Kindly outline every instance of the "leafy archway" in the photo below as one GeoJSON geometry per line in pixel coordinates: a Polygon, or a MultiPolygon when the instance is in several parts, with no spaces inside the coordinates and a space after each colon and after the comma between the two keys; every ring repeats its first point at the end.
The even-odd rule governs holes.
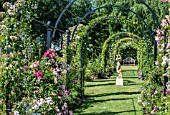
{"type": "MultiPolygon", "coordinates": [[[[116,43],[117,40],[120,40],[118,43],[117,41],[118,45],[121,41],[120,39],[121,39],[120,36],[121,35],[125,34],[127,36],[131,38],[126,38],[123,40],[122,41],[128,41],[133,39],[135,41],[136,39],[136,43],[138,39],[140,42],[141,38],[140,37],[132,33],[126,32],[121,32],[116,34],[115,34],[109,37],[104,43],[102,53],[102,58],[101,67],[105,69],[104,70],[105,72],[106,62],[106,53],[108,49],[110,44],[116,43]]],[[[148,54],[150,53],[148,52],[147,52],[148,54]]]]}

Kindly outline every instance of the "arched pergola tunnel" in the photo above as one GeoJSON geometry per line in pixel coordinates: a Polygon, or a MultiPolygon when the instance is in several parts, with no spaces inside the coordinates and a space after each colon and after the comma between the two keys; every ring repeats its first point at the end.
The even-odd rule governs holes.
{"type": "MultiPolygon", "coordinates": [[[[122,50],[128,48],[126,47],[130,47],[136,49],[138,52],[136,45],[137,45],[137,41],[135,40],[132,39],[134,38],[126,37],[125,38],[121,38],[121,39],[117,41],[112,43],[111,45],[110,43],[110,46],[107,51],[108,52],[104,52],[108,54],[108,53],[110,54],[106,56],[108,57],[104,57],[106,58],[106,62],[105,62],[107,66],[107,61],[108,61],[110,57],[114,63],[115,61],[117,53],[118,54],[122,56],[124,55],[122,54],[127,52],[122,52],[122,50]]],[[[137,53],[136,51],[135,53],[137,53]]],[[[123,60],[123,57],[122,58],[123,60]]]]}
{"type": "MultiPolygon", "coordinates": [[[[114,47],[118,47],[118,46],[121,42],[126,41],[132,40],[140,45],[139,46],[139,47],[142,46],[142,43],[140,43],[141,39],[143,41],[140,37],[132,33],[126,32],[122,32],[115,34],[109,37],[104,43],[102,51],[102,62],[101,67],[105,68],[103,69],[105,73],[106,65],[106,57],[109,46],[109,45],[114,44],[114,47]],[[120,35],[126,35],[126,38],[120,38],[120,35]]],[[[116,48],[114,51],[115,51],[114,55],[113,53],[114,57],[113,59],[115,59],[116,52],[116,48]]],[[[149,48],[147,44],[146,43],[146,47],[149,48]]],[[[146,54],[149,54],[149,52],[146,52],[146,54]]]]}
{"type": "MultiPolygon", "coordinates": [[[[102,6],[98,8],[96,8],[92,10],[87,13],[82,17],[80,19],[77,24],[74,25],[76,25],[72,33],[72,39],[74,38],[75,30],[76,32],[77,28],[82,21],[88,16],[91,14],[95,13],[95,11],[100,11],[100,9],[112,9],[112,11],[114,11],[113,9],[118,9],[123,10],[129,12],[130,12],[136,16],[141,22],[144,26],[147,31],[147,35],[143,30],[143,37],[147,39],[149,35],[150,42],[154,44],[154,48],[153,57],[154,55],[153,61],[156,61],[157,55],[157,45],[155,39],[153,37],[153,33],[154,31],[149,28],[149,27],[143,18],[138,14],[132,10],[127,7],[121,6],[108,5],[106,6],[102,6]]],[[[84,42],[85,38],[87,38],[87,36],[83,35],[79,42],[80,44],[78,45],[82,47],[77,51],[79,51],[80,61],[80,77],[81,75],[80,79],[82,83],[81,84],[83,89],[83,81],[84,83],[83,74],[84,74],[83,71],[84,66],[82,57],[85,50],[83,49],[85,45],[84,42]]],[[[58,24],[61,18],[64,13],[65,12],[66,12],[68,8],[72,6],[76,0],[72,0],[66,7],[60,15],[56,22],[55,28],[54,29],[52,38],[54,37],[56,30],[56,29],[58,26],[58,24]]],[[[140,1],[149,11],[153,16],[154,20],[155,19],[157,26],[157,28],[160,28],[160,24],[158,20],[158,18],[151,8],[149,6],[145,1],[141,0],[140,1]]],[[[87,31],[84,32],[87,34],[87,31]]],[[[146,43],[148,43],[147,41],[146,43]]],[[[148,57],[150,57],[149,55],[148,57]]]]}
{"type": "MultiPolygon", "coordinates": [[[[83,37],[79,39],[80,44],[79,45],[82,43],[87,45],[89,43],[85,41],[88,40],[89,36],[89,31],[88,33],[89,29],[90,29],[99,23],[102,23],[99,21],[103,20],[114,19],[118,20],[117,19],[123,20],[122,19],[121,17],[117,17],[111,16],[110,17],[106,16],[106,17],[101,18],[97,20],[93,20],[92,24],[91,21],[89,24],[91,25],[88,25],[83,28],[80,29],[82,30],[78,29],[80,30],[78,31],[84,31],[78,34],[83,37]]],[[[133,34],[133,37],[132,38],[138,37],[139,36],[135,35],[134,34],[129,32],[130,33],[126,32],[122,32],[118,33],[117,35],[114,35],[118,38],[116,39],[120,39],[119,36],[122,36],[120,35],[128,37],[126,36],[132,36],[133,34]]],[[[149,47],[147,39],[144,39],[145,43],[147,47],[146,53],[148,50],[149,52],[148,48],[149,50],[148,46],[149,47]]],[[[77,56],[78,54],[80,57],[79,51],[80,53],[80,48],[77,52],[77,56]]],[[[145,38],[145,35],[143,35],[144,37],[142,38],[145,38]]],[[[82,58],[86,58],[88,57],[84,57],[82,58]]],[[[75,37],[73,40],[76,39],[75,37]]],[[[86,46],[84,45],[83,45],[84,47],[86,46]]],[[[83,52],[85,52],[84,50],[83,52]]],[[[147,54],[149,54],[148,52],[147,54]]]]}
{"type": "MultiPolygon", "coordinates": [[[[115,16],[102,16],[102,17],[95,19],[90,22],[89,21],[89,26],[85,26],[83,30],[84,31],[86,32],[85,35],[81,35],[83,36],[87,36],[87,40],[88,38],[88,36],[90,29],[94,28],[97,24],[101,23],[106,20],[109,20],[114,19],[112,20],[127,21],[127,22],[130,20],[125,18],[127,17],[115,16]]],[[[146,53],[148,61],[150,56],[151,57],[150,55],[149,57],[149,49],[151,54],[152,54],[152,52],[149,47],[151,43],[148,42],[151,42],[146,39],[146,35],[144,31],[140,28],[138,29],[140,29],[140,33],[141,33],[143,37],[140,38],[140,37],[134,34],[129,32],[130,33],[126,32],[121,32],[117,35],[118,37],[118,39],[120,39],[119,36],[132,36],[132,34],[134,38],[134,36],[139,38],[140,41],[141,39],[145,42],[146,48],[146,53]],[[128,35],[129,34],[131,35],[128,35]]]]}
{"type": "MultiPolygon", "coordinates": [[[[88,36],[88,31],[86,31],[90,29],[85,29],[85,31],[84,29],[85,33],[86,34],[82,35],[82,39],[81,37],[79,43],[84,45],[79,45],[81,46],[79,50],[78,51],[80,58],[80,67],[81,69],[80,73],[81,77],[80,78],[82,87],[84,87],[84,73],[83,68],[85,67],[84,64],[85,64],[83,60],[83,59],[84,58],[84,59],[88,57],[83,57],[83,58],[82,59],[82,55],[83,55],[85,51],[82,49],[85,48],[85,44],[84,46],[85,42],[84,42],[86,37],[87,40],[88,36]]],[[[149,41],[150,41],[152,44],[153,42],[151,30],[147,25],[145,21],[137,14],[132,11],[132,13],[136,14],[137,16],[141,21],[142,22],[144,23],[144,27],[146,27],[149,34],[150,39],[148,42],[148,39],[147,41],[146,35],[143,30],[141,33],[143,34],[143,38],[145,38],[146,40],[145,39],[147,46],[149,41]]],[[[72,35],[72,40],[74,37],[75,32],[81,21],[91,13],[92,12],[88,13],[83,17],[81,19],[77,24],[74,29],[72,35]]],[[[108,8],[108,6],[104,7],[100,7],[103,8],[108,8]]],[[[147,48],[147,51],[149,51],[148,49],[150,48],[147,48]]],[[[154,60],[156,59],[154,55],[154,60]]],[[[109,18],[104,18],[107,19],[109,18]]],[[[83,93],[82,95],[84,95],[83,93]]],[[[93,25],[94,27],[94,24],[93,25]]],[[[149,56],[149,53],[148,54],[149,56]]]]}
{"type": "MultiPolygon", "coordinates": [[[[135,39],[128,37],[124,37],[122,38],[121,38],[118,40],[114,42],[111,42],[108,46],[107,50],[105,52],[106,55],[104,57],[102,54],[102,60],[105,61],[104,68],[105,70],[103,71],[107,74],[105,75],[110,75],[115,73],[116,65],[117,65],[116,62],[117,62],[116,59],[116,55],[121,55],[122,59],[125,59],[128,54],[128,58],[130,54],[129,53],[124,51],[124,52],[121,51],[125,49],[126,51],[130,51],[126,49],[130,47],[133,49],[135,49],[135,52],[134,50],[133,55],[140,55],[139,53],[141,48],[142,44],[139,46],[140,48],[137,48],[138,45],[136,45],[140,42],[136,39],[135,39]]],[[[135,58],[132,56],[130,56],[138,62],[139,62],[141,61],[137,60],[139,58],[135,58]]],[[[103,67],[103,65],[100,66],[103,67]]]]}
{"type": "MultiPolygon", "coordinates": [[[[126,52],[122,52],[122,50],[124,50],[128,51],[125,49],[130,48],[134,49],[136,50],[135,54],[136,53],[135,55],[137,55],[136,60],[138,63],[138,69],[141,70],[142,70],[142,67],[147,63],[143,63],[143,59],[144,57],[147,58],[146,53],[147,53],[145,48],[145,50],[143,50],[143,47],[145,47],[145,44],[141,42],[137,41],[139,40],[134,40],[131,38],[122,38],[121,40],[114,44],[116,45],[112,46],[113,49],[114,47],[113,52],[111,56],[113,56],[113,60],[114,59],[116,58],[116,54],[119,54],[123,56],[124,53],[126,53],[126,52]]],[[[112,61],[115,62],[115,60],[112,61]]]]}
{"type": "MultiPolygon", "coordinates": [[[[127,47],[131,47],[137,50],[138,54],[139,63],[141,66],[140,62],[143,58],[147,58],[147,64],[154,66],[154,61],[156,61],[157,55],[157,44],[155,38],[154,40],[155,29],[149,27],[146,21],[137,13],[131,9],[127,7],[124,6],[108,5],[105,6],[102,6],[98,8],[94,8],[83,16],[81,17],[77,17],[80,19],[74,24],[76,25],[72,32],[68,30],[66,31],[67,35],[65,38],[67,38],[66,41],[67,42],[64,48],[65,51],[62,56],[65,58],[67,70],[69,66],[76,61],[80,62],[75,66],[73,68],[80,72],[77,78],[81,83],[82,98],[84,95],[84,76],[85,70],[87,66],[87,60],[91,58],[89,54],[89,47],[88,47],[90,44],[89,37],[91,37],[89,33],[91,29],[96,28],[96,25],[106,20],[116,19],[119,20],[131,20],[126,18],[125,16],[111,16],[113,15],[101,17],[100,19],[94,20],[92,20],[97,22],[93,23],[90,23],[91,21],[84,27],[82,27],[82,30],[77,31],[78,26],[89,16],[97,11],[100,12],[102,8],[103,9],[108,9],[112,11],[113,13],[114,9],[117,9],[124,12],[128,12],[129,15],[129,11],[132,15],[135,15],[138,20],[140,25],[139,29],[140,33],[136,33],[128,30],[130,32],[118,32],[119,30],[116,31],[110,34],[108,38],[104,40],[102,52],[100,52],[101,56],[101,65],[100,67],[104,70],[101,72],[106,72],[107,59],[108,61],[110,57],[111,54],[114,63],[115,59],[115,56],[121,52],[121,49],[126,49],[127,47]],[[74,47],[72,47],[71,42],[74,43],[75,36],[76,34],[81,38],[77,39],[76,40],[77,44],[74,44],[74,47]],[[110,55],[106,55],[109,51],[110,55]],[[76,48],[72,50],[70,47],[74,48],[76,48]],[[70,38],[70,33],[71,35],[71,41],[70,38]],[[78,65],[78,69],[76,68],[78,65]]],[[[70,2],[62,12],[59,16],[57,20],[54,28],[51,26],[47,24],[47,28],[49,29],[47,33],[47,49],[49,49],[55,35],[56,30],[62,31],[64,33],[61,28],[61,30],[60,30],[58,25],[63,14],[74,4],[76,0],[71,0],[70,2]],[[52,28],[53,30],[52,34],[51,35],[52,28]]],[[[160,25],[157,16],[149,6],[150,5],[146,4],[144,0],[139,0],[150,12],[155,20],[158,28],[160,28],[160,25]]],[[[73,70],[71,74],[67,71],[67,74],[63,76],[66,77],[66,86],[68,83],[68,90],[69,88],[69,79],[72,76],[76,77],[72,74],[74,73],[73,70]]],[[[164,86],[166,82],[166,78],[164,81],[164,86]]],[[[7,106],[8,104],[8,99],[7,100],[7,106]]],[[[164,37],[165,35],[166,37],[166,31],[165,33],[164,37]]],[[[7,98],[8,98],[8,94],[7,93],[7,98]]],[[[164,45],[165,49],[166,45],[164,45]]],[[[94,52],[90,51],[93,53],[96,53],[94,52]]],[[[9,110],[6,111],[9,112],[9,110]]],[[[99,39],[94,39],[97,40],[99,39]]],[[[166,77],[165,75],[164,78],[166,77]]]]}

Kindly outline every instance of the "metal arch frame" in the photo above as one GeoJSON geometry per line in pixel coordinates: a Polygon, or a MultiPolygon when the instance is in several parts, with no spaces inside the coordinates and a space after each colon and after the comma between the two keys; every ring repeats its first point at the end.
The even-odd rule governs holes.
{"type": "MultiPolygon", "coordinates": [[[[152,37],[151,30],[141,16],[135,12],[131,10],[130,9],[123,6],[114,6],[114,7],[127,10],[128,11],[130,11],[136,15],[145,25],[149,32],[151,41],[154,43],[154,61],[156,61],[157,57],[157,44],[155,39],[152,39],[152,37]]],[[[64,9],[60,15],[59,16],[59,17],[56,22],[55,27],[53,31],[52,39],[54,38],[55,34],[58,24],[61,19],[63,15],[66,11],[67,9],[73,5],[76,0],[72,0],[64,9]]],[[[157,26],[160,28],[161,27],[157,16],[147,3],[143,0],[138,0],[144,5],[146,6],[144,7],[148,7],[147,8],[153,16],[157,23],[157,26]]],[[[76,26],[74,30],[74,32],[72,36],[73,39],[74,35],[74,34],[78,25],[80,24],[81,20],[83,20],[85,17],[93,12],[102,8],[109,8],[109,6],[102,6],[102,7],[95,9],[91,11],[86,14],[85,15],[85,16],[80,19],[76,26]]],[[[112,6],[114,5],[109,5],[112,6]]]]}
{"type": "MultiPolygon", "coordinates": [[[[91,27],[97,25],[99,22],[100,24],[100,20],[101,21],[112,19],[118,19],[122,16],[108,16],[101,18],[98,20],[96,20],[98,21],[91,24],[90,25],[86,30],[87,33],[91,27]]],[[[140,30],[143,35],[145,41],[146,39],[147,53],[147,59],[149,59],[149,51],[148,40],[146,38],[146,34],[145,34],[143,29],[141,27],[140,30]]],[[[125,19],[128,20],[130,19],[125,19]]]]}
{"type": "Polygon", "coordinates": [[[133,41],[134,40],[134,42],[137,42],[135,38],[135,41],[132,37],[122,37],[121,39],[117,40],[113,43],[116,43],[113,45],[113,49],[115,46],[119,46],[117,45],[125,41],[130,42],[128,41],[133,41]]]}
{"type": "MultiPolygon", "coordinates": [[[[141,20],[147,29],[148,30],[151,42],[154,44],[154,61],[156,61],[157,45],[156,47],[157,43],[156,42],[152,37],[151,29],[149,27],[142,17],[137,13],[128,8],[127,8],[123,6],[118,6],[111,5],[107,6],[103,6],[96,9],[94,9],[91,11],[90,11],[83,16],[78,22],[74,29],[73,33],[72,34],[72,38],[74,38],[74,35],[77,28],[81,21],[85,19],[88,15],[94,12],[103,8],[110,8],[110,7],[114,8],[118,8],[123,9],[127,11],[129,11],[136,15],[138,18],[139,19],[141,20]]],[[[83,70],[80,71],[81,79],[81,86],[83,90],[84,84],[83,78],[84,80],[83,74],[83,70]]],[[[82,47],[80,50],[80,67],[83,68],[82,55],[82,47]]],[[[82,99],[84,95],[84,91],[82,91],[82,99]]],[[[152,10],[149,11],[154,15],[154,12],[153,14],[152,10]]],[[[105,69],[104,70],[105,72],[105,69]]]]}
{"type": "MultiPolygon", "coordinates": [[[[166,29],[163,36],[164,36],[164,56],[166,55],[165,48],[166,50],[168,40],[167,37],[167,29],[166,29]]],[[[164,75],[164,96],[166,96],[167,85],[166,87],[166,85],[168,81],[168,76],[166,75],[164,75]]],[[[168,72],[167,71],[165,66],[164,69],[164,73],[168,72]]]]}
{"type": "Polygon", "coordinates": [[[71,7],[76,0],[72,0],[64,9],[60,15],[59,16],[55,24],[55,25],[52,35],[52,40],[55,36],[56,30],[59,22],[61,19],[63,15],[69,7],[71,7]]]}
{"type": "MultiPolygon", "coordinates": [[[[60,14],[58,19],[57,19],[53,33],[52,38],[56,35],[55,34],[58,24],[61,19],[63,15],[66,11],[67,9],[73,5],[76,0],[72,0],[63,10],[61,14],[60,14]]],[[[147,3],[143,0],[138,0],[144,5],[146,6],[144,7],[148,7],[147,8],[153,16],[156,21],[159,28],[161,28],[159,21],[157,16],[147,3]]]]}
{"type": "MultiPolygon", "coordinates": [[[[131,45],[129,46],[138,50],[136,45],[135,47],[131,46],[133,44],[138,45],[137,43],[137,39],[134,40],[134,43],[133,40],[133,38],[132,37],[124,37],[116,41],[116,44],[111,47],[115,49],[116,48],[120,48],[124,46],[128,46],[125,44],[126,43],[133,42],[132,44],[129,44],[131,45]],[[123,45],[119,45],[122,43],[126,45],[121,46],[123,45]],[[127,39],[127,42],[125,42],[126,40],[123,40],[126,38],[127,39]]],[[[141,46],[139,46],[139,47],[140,47],[141,46]]]]}
{"type": "MultiPolygon", "coordinates": [[[[132,38],[133,39],[133,38],[136,39],[136,38],[139,38],[140,37],[132,33],[129,33],[129,32],[120,32],[120,33],[114,34],[106,39],[103,45],[104,48],[113,39],[113,37],[116,37],[122,34],[127,34],[129,38],[132,38]]],[[[103,57],[103,55],[102,55],[102,63],[104,65],[104,74],[106,69],[106,62],[105,61],[106,60],[106,57],[105,56],[103,57]]],[[[102,50],[102,54],[105,54],[106,53],[106,50],[102,50]]],[[[115,39],[117,42],[118,40],[122,39],[121,37],[120,39],[115,39]]],[[[123,37],[124,38],[124,37],[123,37]]]]}
{"type": "MultiPolygon", "coordinates": [[[[138,49],[138,46],[140,47],[137,42],[137,39],[134,40],[134,42],[133,42],[133,38],[130,37],[125,37],[125,38],[124,37],[119,40],[116,41],[116,44],[111,47],[114,48],[114,51],[116,51],[117,48],[119,48],[119,49],[124,49],[124,48],[121,48],[125,46],[125,50],[127,48],[127,46],[129,46],[129,44],[128,45],[126,43],[132,42],[132,44],[130,44],[130,47],[131,47],[137,50],[137,51],[140,51],[140,49],[138,49]],[[125,42],[126,40],[124,40],[126,38],[130,39],[127,42],[125,42]],[[135,46],[132,45],[135,44],[135,46]],[[123,41],[121,41],[123,39],[123,41]],[[123,42],[123,43],[122,42],[123,42]],[[122,43],[122,44],[121,43],[122,43]],[[124,45],[123,44],[124,44],[124,45]]],[[[115,57],[115,52],[113,52],[115,57]]],[[[106,64],[107,64],[107,61],[106,64]]]]}
{"type": "MultiPolygon", "coordinates": [[[[122,37],[122,38],[116,41],[115,41],[115,44],[113,44],[113,46],[111,46],[111,48],[116,49],[116,48],[119,48],[122,47],[120,44],[122,43],[125,44],[124,46],[126,46],[126,44],[125,43],[133,42],[131,45],[133,44],[136,44],[137,45],[137,39],[134,40],[132,37],[122,37]],[[126,42],[127,41],[127,42],[126,42]],[[134,42],[133,41],[134,41],[134,42]]],[[[134,48],[137,49],[137,47],[132,47],[134,48]]],[[[132,46],[130,46],[131,48],[132,46]]],[[[115,51],[115,50],[114,51],[115,51]]],[[[107,63],[107,62],[106,63],[107,63]]]]}
{"type": "MultiPolygon", "coordinates": [[[[132,44],[139,45],[135,42],[134,41],[131,45],[130,43],[130,47],[131,47],[135,49],[139,50],[137,46],[133,47],[131,46],[132,44]]],[[[120,45],[119,45],[121,43],[118,43],[118,44],[117,46],[121,48],[122,47],[124,46],[120,45]]],[[[130,42],[132,41],[127,41],[127,43],[130,42]]],[[[123,45],[126,47],[128,45],[123,45]]],[[[114,49],[116,47],[115,45],[114,49]]]]}
{"type": "Polygon", "coordinates": [[[122,16],[106,16],[102,18],[98,19],[100,20],[95,20],[98,21],[91,24],[90,25],[88,28],[87,30],[86,28],[87,33],[89,31],[90,27],[95,26],[101,22],[99,21],[103,21],[111,19],[121,19],[122,16]]]}
{"type": "Polygon", "coordinates": [[[72,33],[72,38],[74,38],[74,35],[76,30],[78,26],[81,22],[83,20],[90,14],[91,14],[98,10],[105,8],[108,8],[106,9],[113,7],[111,8],[116,8],[123,9],[127,11],[129,11],[136,15],[144,24],[146,27],[150,35],[150,38],[152,42],[153,42],[151,29],[149,27],[142,17],[137,13],[128,8],[123,6],[119,6],[109,5],[110,6],[107,5],[105,6],[103,6],[92,10],[87,13],[79,20],[74,29],[72,33]]]}
{"type": "Polygon", "coordinates": [[[160,29],[161,28],[160,23],[156,14],[155,13],[150,7],[144,0],[140,0],[140,2],[148,8],[148,9],[152,14],[157,23],[157,25],[160,29]]]}
{"type": "MultiPolygon", "coordinates": [[[[156,61],[157,55],[156,57],[157,51],[157,44],[155,39],[153,38],[152,40],[152,35],[151,30],[148,26],[147,24],[141,16],[135,12],[131,10],[130,9],[123,6],[117,6],[112,5],[108,6],[103,6],[99,8],[95,9],[91,11],[90,11],[83,16],[78,22],[73,32],[72,37],[73,39],[74,35],[74,34],[78,26],[82,20],[90,14],[97,10],[104,8],[110,8],[110,6],[126,10],[127,11],[129,11],[133,13],[143,22],[145,26],[148,30],[150,37],[152,43],[153,41],[154,45],[154,61],[156,61]]],[[[77,0],[72,0],[66,7],[62,12],[56,22],[54,31],[53,32],[52,39],[55,35],[55,33],[59,22],[62,16],[69,7],[73,5],[72,4],[77,0]]],[[[158,27],[160,26],[157,15],[156,15],[146,2],[144,0],[140,0],[142,4],[144,4],[149,10],[151,14],[152,12],[152,14],[158,25],[158,27]]],[[[84,85],[83,80],[83,70],[80,71],[81,77],[81,82],[82,90],[84,85]]],[[[82,69],[83,66],[82,59],[80,58],[80,65],[82,69]]],[[[82,56],[82,47],[80,50],[80,57],[82,56]]],[[[83,90],[82,94],[82,98],[83,98],[84,92],[83,90]]]]}
{"type": "MultiPolygon", "coordinates": [[[[127,46],[127,44],[124,43],[129,43],[129,42],[133,42],[132,44],[130,44],[130,47],[134,48],[134,49],[136,49],[138,52],[140,49],[138,49],[138,47],[136,45],[139,45],[137,44],[137,39],[134,40],[132,37],[122,37],[122,38],[116,41],[115,41],[115,44],[113,44],[113,46],[109,47],[113,49],[111,51],[113,55],[111,55],[111,58],[113,58],[114,59],[113,62],[115,62],[115,54],[116,54],[116,48],[122,48],[123,46],[127,46]],[[132,46],[133,44],[135,44],[135,47],[132,46]],[[121,45],[120,44],[123,42],[123,44],[121,45]],[[127,40],[127,42],[125,42],[127,40]],[[134,42],[133,41],[134,41],[134,42]],[[124,44],[124,45],[123,44],[124,44]]],[[[107,66],[107,61],[105,62],[107,66]]],[[[110,55],[109,55],[110,58],[110,55]]],[[[106,68],[106,67],[105,67],[106,68]]],[[[106,71],[106,70],[105,70],[106,71]]]]}

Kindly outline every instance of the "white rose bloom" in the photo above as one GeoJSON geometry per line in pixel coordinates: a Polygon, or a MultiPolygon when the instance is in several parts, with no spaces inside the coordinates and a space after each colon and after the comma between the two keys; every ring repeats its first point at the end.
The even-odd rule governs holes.
{"type": "Polygon", "coordinates": [[[164,67],[167,65],[166,61],[163,61],[161,65],[164,67]]]}

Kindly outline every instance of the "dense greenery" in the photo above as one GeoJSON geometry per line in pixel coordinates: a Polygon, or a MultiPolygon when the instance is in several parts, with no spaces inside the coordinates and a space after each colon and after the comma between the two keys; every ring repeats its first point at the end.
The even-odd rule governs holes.
{"type": "Polygon", "coordinates": [[[143,115],[141,106],[137,104],[138,97],[140,94],[141,88],[140,88],[143,83],[143,81],[138,80],[137,73],[137,66],[122,66],[124,78],[124,86],[116,86],[115,83],[116,83],[115,78],[117,77],[117,73],[113,74],[112,75],[109,79],[99,79],[87,81],[85,84],[85,93],[87,98],[85,102],[77,109],[74,112],[75,115],[97,115],[95,114],[102,115],[111,115],[115,114],[132,115],[136,114],[139,115],[143,115]]]}
{"type": "MultiPolygon", "coordinates": [[[[123,59],[130,55],[138,61],[138,69],[141,70],[146,82],[143,87],[141,98],[141,103],[146,114],[155,113],[159,113],[161,114],[169,110],[169,107],[163,102],[162,97],[164,92],[163,88],[166,84],[163,83],[163,74],[169,77],[170,76],[169,67],[169,55],[164,55],[169,53],[170,45],[167,39],[168,44],[164,44],[165,29],[167,32],[167,36],[169,39],[169,10],[168,12],[169,4],[163,3],[159,0],[146,0],[146,1],[156,14],[158,17],[159,21],[162,20],[161,24],[162,28],[158,28],[158,25],[150,12],[139,0],[132,1],[118,0],[120,1],[106,0],[76,0],[72,6],[68,8],[59,22],[54,40],[56,43],[61,32],[63,36],[62,50],[58,53],[51,49],[46,52],[46,36],[47,22],[51,20],[51,29],[54,30],[54,26],[58,17],[70,0],[26,0],[11,0],[7,2],[5,0],[1,0],[0,15],[0,70],[0,75],[3,75],[0,79],[0,89],[3,89],[0,95],[0,105],[2,109],[5,102],[6,95],[10,95],[10,101],[13,108],[12,112],[16,112],[18,111],[22,114],[29,114],[33,112],[44,112],[44,114],[52,113],[67,114],[81,103],[83,87],[82,86],[84,81],[83,77],[85,74],[85,79],[100,76],[113,74],[115,69],[115,58],[117,54],[122,54],[123,59]],[[158,46],[158,57],[155,63],[153,59],[153,38],[156,39],[158,46]],[[124,9],[114,7],[115,5],[127,7],[139,14],[146,23],[146,25],[135,15],[131,12],[124,9]],[[69,27],[72,33],[76,26],[78,26],[74,36],[69,42],[67,41],[69,37],[65,32],[69,27]],[[81,20],[82,17],[90,11],[107,4],[108,7],[89,13],[86,18],[81,20]],[[49,107],[47,100],[49,99],[51,103],[49,107]],[[80,25],[76,25],[78,21],[81,21],[80,25]],[[151,31],[148,31],[147,24],[151,31]]],[[[166,102],[169,102],[169,88],[166,93],[166,102]]],[[[164,2],[169,2],[166,0],[161,0],[164,2]]]]}

